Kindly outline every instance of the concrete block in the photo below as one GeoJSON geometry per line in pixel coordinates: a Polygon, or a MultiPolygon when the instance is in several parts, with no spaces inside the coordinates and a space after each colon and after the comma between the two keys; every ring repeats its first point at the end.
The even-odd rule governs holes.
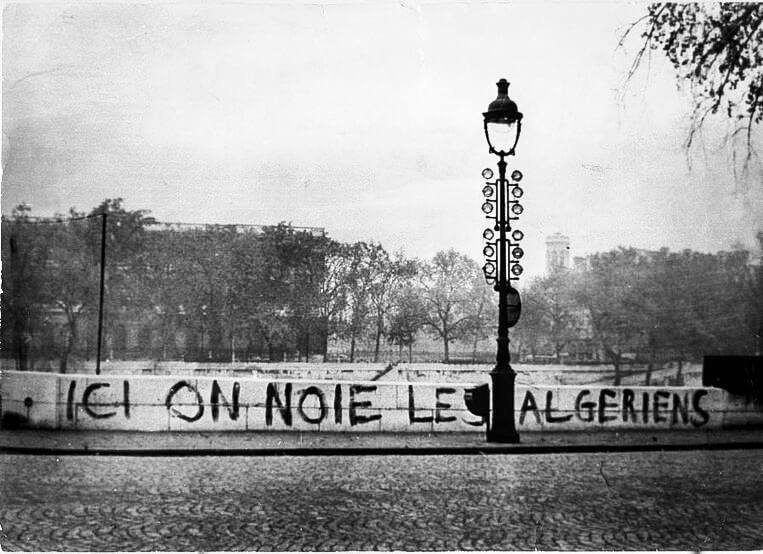
{"type": "Polygon", "coordinates": [[[459,412],[457,421],[458,425],[457,430],[463,432],[467,431],[484,432],[487,424],[478,417],[465,410],[459,411],[459,412]]]}
{"type": "Polygon", "coordinates": [[[130,406],[130,416],[126,417],[118,411],[112,417],[92,418],[81,405],[76,407],[74,420],[67,420],[66,428],[87,431],[91,430],[126,431],[136,431],[157,432],[170,430],[169,419],[167,409],[163,406],[138,404],[130,406]]]}
{"type": "Polygon", "coordinates": [[[249,406],[245,413],[245,426],[248,431],[264,431],[269,429],[265,424],[265,407],[259,407],[249,406]]]}
{"type": "MultiPolygon", "coordinates": [[[[130,410],[130,417],[125,420],[126,429],[134,431],[166,431],[170,430],[170,414],[165,405],[147,404],[134,404],[130,410]]],[[[119,420],[115,419],[116,424],[119,420]]]]}
{"type": "Polygon", "coordinates": [[[397,432],[401,433],[410,432],[432,432],[434,425],[434,410],[423,410],[417,411],[417,421],[411,422],[408,410],[396,409],[389,409],[382,412],[382,418],[380,427],[382,432],[397,432]]]}
{"type": "Polygon", "coordinates": [[[28,425],[37,428],[46,428],[55,427],[58,421],[57,406],[57,383],[56,374],[25,372],[16,372],[4,371],[0,376],[0,394],[2,414],[12,413],[24,418],[28,425]]]}
{"type": "Polygon", "coordinates": [[[174,431],[243,431],[247,429],[246,411],[239,407],[237,415],[233,410],[233,415],[226,409],[218,405],[216,409],[211,404],[200,404],[186,409],[180,409],[174,406],[170,409],[169,422],[169,430],[174,431]]]}
{"type": "Polygon", "coordinates": [[[329,406],[329,407],[325,417],[318,426],[319,431],[332,432],[339,432],[350,431],[350,427],[346,411],[344,408],[337,411],[333,406],[329,406]],[[337,421],[337,412],[339,415],[339,421],[337,421]]]}

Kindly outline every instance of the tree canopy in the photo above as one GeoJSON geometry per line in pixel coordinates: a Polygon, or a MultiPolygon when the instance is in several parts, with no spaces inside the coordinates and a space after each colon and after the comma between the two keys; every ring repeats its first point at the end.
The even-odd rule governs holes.
{"type": "Polygon", "coordinates": [[[728,138],[733,144],[741,138],[746,148],[743,169],[747,171],[752,158],[757,156],[753,130],[763,119],[763,4],[755,2],[747,3],[730,2],[726,3],[656,3],[648,6],[646,15],[630,26],[620,41],[621,46],[633,29],[641,29],[641,45],[630,68],[629,77],[635,73],[648,53],[654,50],[661,51],[674,67],[679,84],[688,88],[693,98],[692,115],[686,142],[687,149],[693,145],[707,118],[713,114],[721,114],[733,123],[728,138]]]}
{"type": "Polygon", "coordinates": [[[425,310],[425,325],[433,334],[441,339],[443,344],[444,362],[449,361],[449,347],[454,340],[462,340],[473,335],[476,327],[481,323],[485,304],[483,300],[485,287],[484,278],[476,263],[471,258],[452,250],[438,252],[430,262],[423,265],[420,277],[420,290],[425,310]]]}
{"type": "MultiPolygon", "coordinates": [[[[119,199],[107,200],[89,212],[71,211],[67,217],[34,218],[23,204],[2,219],[2,353],[23,369],[35,369],[36,359],[58,365],[63,371],[96,354],[96,326],[99,304],[100,245],[104,221],[106,233],[104,356],[114,359],[217,361],[311,359],[311,354],[328,355],[329,345],[350,359],[379,360],[381,344],[395,344],[413,360],[413,349],[428,333],[441,347],[436,359],[451,361],[452,345],[475,361],[495,352],[482,341],[494,334],[497,316],[496,295],[473,260],[453,250],[441,251],[425,263],[388,253],[380,243],[344,243],[282,223],[268,227],[158,224],[143,210],[127,210],[119,199]]],[[[620,380],[624,364],[698,361],[707,353],[760,353],[763,274],[744,249],[715,253],[652,251],[623,248],[589,256],[581,268],[556,271],[530,281],[522,290],[525,312],[510,336],[515,361],[610,362],[620,380]]]]}

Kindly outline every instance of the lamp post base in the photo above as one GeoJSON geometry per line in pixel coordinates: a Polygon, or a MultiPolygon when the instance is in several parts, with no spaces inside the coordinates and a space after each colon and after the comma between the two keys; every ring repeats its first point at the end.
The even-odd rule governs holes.
{"type": "Polygon", "coordinates": [[[487,430],[487,441],[499,443],[520,443],[520,438],[515,426],[514,415],[514,386],[516,374],[510,366],[501,368],[497,366],[491,371],[492,421],[487,430]]]}
{"type": "Polygon", "coordinates": [[[497,432],[491,428],[487,433],[487,442],[496,443],[508,443],[515,444],[520,443],[520,438],[518,432],[515,430],[511,431],[505,430],[502,432],[497,432]]]}

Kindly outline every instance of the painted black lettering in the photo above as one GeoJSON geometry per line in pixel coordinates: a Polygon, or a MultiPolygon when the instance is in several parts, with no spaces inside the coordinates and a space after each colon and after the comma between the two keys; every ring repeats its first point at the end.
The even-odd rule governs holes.
{"type": "Polygon", "coordinates": [[[113,417],[117,412],[97,413],[89,405],[90,396],[97,389],[110,387],[110,383],[93,383],[87,386],[83,394],[82,405],[86,413],[91,417],[95,419],[103,419],[113,417]]]}
{"type": "Polygon", "coordinates": [[[315,424],[320,424],[327,414],[328,409],[325,403],[324,393],[316,386],[310,386],[302,391],[298,403],[298,412],[303,420],[308,423],[315,424]],[[310,418],[304,411],[303,406],[305,399],[310,395],[314,395],[318,400],[320,413],[317,417],[310,418]]]}
{"type": "Polygon", "coordinates": [[[124,414],[126,418],[130,419],[130,408],[129,381],[125,380],[123,382],[123,404],[124,414]]]}
{"type": "Polygon", "coordinates": [[[616,398],[617,392],[611,389],[602,389],[599,394],[598,411],[598,422],[601,424],[617,419],[617,415],[607,415],[608,411],[607,408],[615,408],[619,405],[615,403],[608,403],[606,398],[616,398]]]}
{"type": "Polygon", "coordinates": [[[475,405],[466,401],[467,397],[467,394],[478,395],[484,393],[486,404],[489,404],[489,385],[483,385],[483,387],[479,387],[475,389],[465,390],[463,395],[464,399],[464,404],[467,409],[468,413],[479,416],[479,420],[467,420],[462,415],[461,421],[471,426],[482,426],[487,422],[487,418],[489,414],[489,405],[475,405]],[[481,393],[477,391],[484,391],[481,393]]]}
{"type": "Polygon", "coordinates": [[[337,384],[335,388],[334,401],[334,413],[335,423],[340,424],[342,423],[342,389],[340,384],[337,384]]]}
{"type": "Polygon", "coordinates": [[[673,393],[672,420],[672,424],[676,424],[678,420],[678,415],[680,412],[682,424],[686,425],[689,421],[688,406],[688,393],[685,393],[682,400],[681,396],[677,393],[673,393]]]}
{"type": "Polygon", "coordinates": [[[552,407],[553,397],[553,391],[546,391],[545,416],[546,422],[551,423],[559,423],[568,421],[572,418],[573,414],[569,414],[562,416],[554,416],[552,412],[555,411],[552,407]]]}
{"type": "Polygon", "coordinates": [[[192,385],[186,381],[179,381],[171,387],[166,398],[165,403],[167,408],[173,416],[189,422],[194,422],[198,420],[203,416],[204,410],[203,400],[198,390],[192,385]],[[196,397],[197,410],[195,414],[190,416],[181,412],[173,406],[173,398],[183,387],[194,393],[196,397]]]}
{"type": "Polygon", "coordinates": [[[647,424],[649,421],[649,410],[650,402],[649,404],[650,396],[648,392],[642,392],[642,419],[644,424],[647,424]]]}
{"type": "Polygon", "coordinates": [[[692,418],[692,425],[695,427],[700,427],[704,425],[708,422],[710,418],[710,414],[700,406],[700,402],[701,398],[708,394],[708,390],[700,389],[701,390],[696,390],[693,396],[692,403],[693,410],[702,418],[699,420],[692,418]]]}
{"type": "Polygon", "coordinates": [[[350,425],[352,426],[382,419],[381,418],[381,414],[360,415],[356,412],[360,408],[366,409],[371,407],[371,401],[357,401],[355,398],[357,394],[376,391],[377,387],[376,386],[354,385],[350,385],[350,391],[349,414],[350,425]]]}
{"type": "Polygon", "coordinates": [[[275,402],[286,426],[292,426],[291,399],[292,383],[285,384],[284,391],[284,401],[282,402],[276,385],[272,383],[268,383],[266,390],[266,410],[265,417],[267,426],[271,426],[273,421],[273,402],[275,402]]]}
{"type": "Polygon", "coordinates": [[[623,422],[627,422],[632,419],[633,422],[637,422],[637,417],[635,409],[633,404],[635,397],[635,393],[632,389],[624,388],[623,391],[622,418],[623,422]]]}
{"type": "Polygon", "coordinates": [[[577,395],[575,405],[575,411],[577,416],[581,421],[588,422],[592,422],[594,419],[594,411],[597,403],[588,401],[583,403],[581,399],[590,394],[590,390],[584,389],[577,395]],[[581,412],[581,409],[587,410],[587,415],[584,417],[581,412]]]}
{"type": "Polygon", "coordinates": [[[76,387],[76,381],[71,381],[69,385],[67,397],[67,403],[66,414],[67,420],[74,420],[74,395],[76,387]]]}
{"type": "Polygon", "coordinates": [[[430,423],[433,421],[434,417],[430,415],[428,416],[416,416],[416,411],[414,393],[414,387],[411,385],[408,386],[409,398],[408,407],[409,423],[430,423]]]}
{"type": "Polygon", "coordinates": [[[654,393],[653,410],[654,422],[658,423],[667,421],[667,418],[664,414],[662,410],[668,408],[667,402],[664,403],[659,400],[664,399],[666,400],[670,398],[670,392],[659,390],[654,393]]]}
{"type": "Polygon", "coordinates": [[[446,387],[438,387],[436,390],[435,421],[436,423],[455,421],[457,417],[453,416],[446,416],[442,415],[442,412],[452,408],[451,403],[440,402],[440,396],[447,394],[455,394],[456,390],[454,388],[446,387]]]}
{"type": "Polygon", "coordinates": [[[524,423],[525,416],[528,410],[532,410],[538,424],[541,424],[541,417],[534,397],[532,393],[528,390],[523,401],[520,411],[520,415],[519,420],[520,425],[524,423]]]}
{"type": "Polygon", "coordinates": [[[213,380],[210,401],[212,418],[215,422],[219,420],[220,406],[220,399],[227,410],[231,420],[238,420],[240,413],[239,397],[240,395],[240,385],[238,381],[233,383],[231,399],[230,404],[223,394],[217,380],[213,380]]]}

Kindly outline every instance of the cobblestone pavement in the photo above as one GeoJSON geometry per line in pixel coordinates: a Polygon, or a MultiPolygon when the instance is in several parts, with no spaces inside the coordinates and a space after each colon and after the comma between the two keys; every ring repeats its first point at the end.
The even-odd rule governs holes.
{"type": "Polygon", "coordinates": [[[0,455],[0,536],[3,549],[43,551],[188,550],[524,550],[715,549],[752,550],[763,549],[763,452],[733,450],[705,452],[460,456],[211,457],[64,457],[0,455]]]}
{"type": "Polygon", "coordinates": [[[256,453],[305,451],[313,456],[315,449],[344,450],[379,449],[388,454],[390,449],[406,450],[417,449],[447,454],[449,449],[472,450],[474,454],[501,451],[507,454],[519,453],[523,450],[554,450],[579,447],[588,451],[605,451],[609,449],[650,450],[714,447],[725,449],[754,445],[758,448],[763,447],[763,429],[754,429],[687,431],[634,431],[598,430],[594,432],[526,432],[521,434],[521,442],[517,444],[487,443],[484,431],[461,433],[409,433],[279,432],[162,432],[27,430],[0,430],[0,453],[17,453],[30,454],[35,452],[14,452],[13,448],[58,450],[63,452],[75,450],[116,454],[125,450],[138,452],[152,450],[162,450],[162,456],[175,451],[240,451],[241,455],[256,453]]]}

